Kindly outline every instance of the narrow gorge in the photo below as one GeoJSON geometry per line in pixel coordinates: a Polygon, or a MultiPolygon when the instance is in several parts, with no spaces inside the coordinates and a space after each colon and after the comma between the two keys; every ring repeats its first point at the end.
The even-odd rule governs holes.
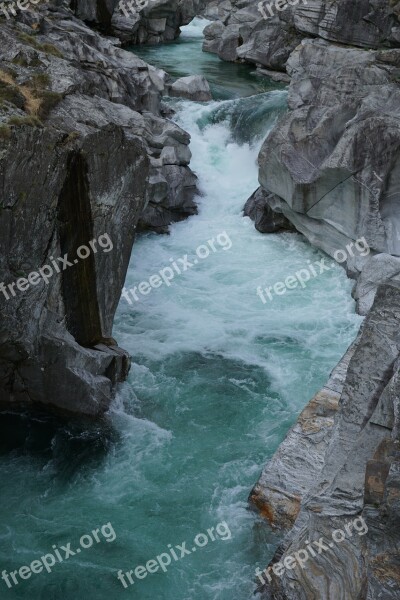
{"type": "Polygon", "coordinates": [[[118,598],[203,600],[396,599],[400,594],[399,337],[400,294],[399,209],[400,8],[387,2],[314,0],[282,5],[265,19],[266,4],[247,0],[149,0],[125,13],[120,4],[80,0],[42,4],[0,16],[0,171],[1,185],[0,372],[0,471],[4,489],[0,524],[1,598],[118,598]],[[78,555],[56,565],[56,549],[70,542],[78,555]],[[36,571],[33,565],[51,552],[55,564],[36,571]],[[310,543],[335,540],[320,552],[310,550],[310,543]],[[366,527],[351,533],[345,527],[357,519],[366,527]],[[97,544],[85,546],[81,540],[91,533],[97,544]],[[340,542],[331,533],[345,531],[340,542]]]}

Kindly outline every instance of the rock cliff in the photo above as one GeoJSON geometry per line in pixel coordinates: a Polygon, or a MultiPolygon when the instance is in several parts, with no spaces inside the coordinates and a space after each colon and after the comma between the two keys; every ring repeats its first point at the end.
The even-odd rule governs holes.
{"type": "Polygon", "coordinates": [[[205,30],[204,50],[218,54],[222,59],[232,61],[241,60],[274,70],[284,71],[290,55],[303,38],[317,37],[333,42],[366,48],[372,48],[398,46],[400,41],[399,4],[395,2],[391,3],[386,0],[344,0],[339,3],[334,0],[302,0],[287,2],[257,2],[253,0],[226,0],[222,2],[214,1],[207,8],[206,15],[216,20],[205,30]]]}
{"type": "Polygon", "coordinates": [[[180,33],[180,27],[188,24],[195,16],[200,14],[208,0],[105,0],[101,1],[87,0],[70,0],[69,7],[73,10],[77,17],[108,34],[116,35],[124,44],[155,44],[176,39],[180,33]]]}
{"type": "MultiPolygon", "coordinates": [[[[355,278],[354,295],[359,313],[367,315],[359,335],[323,389],[311,400],[263,472],[250,495],[250,501],[271,524],[286,534],[257,590],[263,599],[395,599],[399,595],[400,455],[399,400],[400,320],[399,169],[400,55],[396,7],[360,1],[351,3],[315,2],[289,9],[273,20],[254,26],[235,54],[274,69],[285,69],[291,78],[288,94],[288,113],[280,119],[265,141],[259,157],[261,187],[249,200],[244,211],[255,219],[258,230],[273,233],[289,222],[313,244],[336,259],[338,250],[344,250],[348,258],[342,261],[350,277],[355,278]],[[329,543],[326,551],[314,554],[303,567],[293,564],[293,557],[304,551],[315,540],[332,540],[332,533],[361,515],[368,527],[366,535],[349,535],[339,543],[329,543]],[[274,47],[277,28],[297,37],[292,46],[283,45],[288,54],[278,60],[274,47]],[[360,254],[347,251],[360,239],[368,244],[369,252],[360,254]],[[288,28],[275,22],[285,18],[288,28]]],[[[226,17],[227,26],[245,10],[240,2],[241,10],[235,10],[226,17]]],[[[240,36],[247,30],[242,23],[238,28],[240,36]]],[[[213,42],[210,31],[205,45],[213,42]]]]}
{"type": "Polygon", "coordinates": [[[108,407],[117,383],[125,378],[129,368],[129,358],[111,337],[112,324],[126,272],[137,227],[164,231],[167,225],[197,211],[193,199],[197,180],[187,165],[190,160],[189,135],[160,114],[165,74],[118,47],[117,41],[104,38],[73,16],[69,9],[53,7],[20,13],[15,19],[0,19],[0,167],[1,189],[0,219],[1,309],[0,334],[0,399],[5,402],[44,403],[57,408],[92,415],[101,414],[108,407]]]}

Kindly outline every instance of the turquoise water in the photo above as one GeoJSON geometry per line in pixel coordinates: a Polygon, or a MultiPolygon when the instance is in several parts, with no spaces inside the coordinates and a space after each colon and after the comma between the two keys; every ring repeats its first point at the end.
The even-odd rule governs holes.
{"type": "Polygon", "coordinates": [[[215,99],[227,99],[250,96],[257,93],[275,89],[284,89],[284,85],[276,83],[269,79],[256,74],[256,69],[247,65],[223,62],[214,54],[202,52],[202,31],[209,22],[203,19],[196,19],[187,27],[183,28],[183,34],[175,42],[165,44],[161,46],[136,46],[132,48],[133,52],[151,64],[161,68],[176,78],[191,75],[204,75],[210,83],[211,90],[215,99]]]}
{"type": "MultiPolygon", "coordinates": [[[[243,81],[238,78],[217,101],[201,105],[184,101],[175,102],[176,120],[192,134],[192,167],[200,179],[199,215],[171,227],[170,236],[143,235],[135,244],[125,286],[132,288],[151,277],[185,256],[193,266],[130,304],[122,298],[117,314],[114,335],[134,357],[129,379],[103,423],[61,422],[42,414],[2,414],[0,421],[0,475],[3,489],[0,510],[0,564],[8,573],[69,542],[76,550],[80,537],[110,522],[116,537],[112,542],[105,538],[46,572],[35,574],[10,588],[0,579],[0,597],[42,600],[110,599],[165,600],[250,600],[255,589],[254,572],[257,566],[265,567],[277,543],[266,525],[247,507],[247,497],[260,472],[309,398],[318,390],[355,335],[360,322],[350,295],[351,285],[339,265],[312,280],[305,289],[294,289],[264,305],[256,294],[256,288],[270,286],[321,258],[298,234],[260,235],[241,211],[245,201],[258,185],[256,159],[261,140],[285,107],[286,91],[256,88],[257,96],[240,98],[243,81]],[[133,570],[186,541],[190,554],[166,567],[124,588],[117,578],[118,570],[133,570]],[[203,548],[195,544],[195,537],[222,522],[226,523],[203,548]],[[209,256],[195,251],[212,239],[215,251],[208,244],[209,256]]],[[[200,30],[197,22],[185,30],[183,42],[158,49],[176,56],[181,75],[192,73],[193,63],[187,46],[200,48],[200,30]]]]}

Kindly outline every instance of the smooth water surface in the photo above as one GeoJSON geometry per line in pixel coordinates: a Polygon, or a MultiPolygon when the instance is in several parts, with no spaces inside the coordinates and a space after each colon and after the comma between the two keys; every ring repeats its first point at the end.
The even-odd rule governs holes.
{"type": "Polygon", "coordinates": [[[204,75],[210,83],[211,90],[215,99],[226,99],[249,96],[257,93],[275,89],[284,89],[285,86],[257,74],[255,68],[247,65],[224,62],[215,55],[210,53],[202,52],[202,32],[205,26],[210,23],[204,19],[195,19],[191,24],[183,29],[183,33],[176,41],[158,46],[153,45],[132,47],[132,51],[146,61],[164,70],[176,78],[192,75],[204,75]]]}

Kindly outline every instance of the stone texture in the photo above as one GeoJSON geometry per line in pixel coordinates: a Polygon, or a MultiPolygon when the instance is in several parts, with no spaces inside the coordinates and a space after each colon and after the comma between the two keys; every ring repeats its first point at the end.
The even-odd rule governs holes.
{"type": "Polygon", "coordinates": [[[362,515],[368,527],[367,535],[347,535],[343,541],[329,547],[327,551],[310,559],[302,570],[298,565],[292,570],[285,569],[280,577],[270,572],[270,580],[258,588],[263,599],[292,600],[314,598],[339,598],[345,600],[364,597],[371,600],[380,597],[390,600],[398,598],[399,578],[400,473],[399,396],[400,337],[398,330],[400,311],[400,288],[387,284],[379,287],[374,304],[367,317],[355,345],[340,366],[339,388],[328,383],[328,391],[324,387],[322,401],[312,400],[265,469],[251,497],[274,526],[286,529],[292,527],[275,554],[272,565],[307,547],[306,540],[332,540],[332,532],[362,515]]]}
{"type": "Polygon", "coordinates": [[[274,201],[271,194],[267,192],[260,187],[250,197],[247,201],[244,207],[244,216],[248,216],[254,221],[256,229],[262,233],[273,233],[286,230],[294,230],[293,226],[282,213],[276,211],[271,207],[274,201]]]}
{"type": "Polygon", "coordinates": [[[126,0],[121,8],[119,0],[102,0],[98,2],[91,0],[70,0],[69,6],[79,18],[102,30],[103,32],[117,36],[125,44],[156,44],[176,39],[179,35],[181,27],[188,24],[195,16],[200,14],[208,0],[147,0],[133,0],[129,6],[130,0],[126,0]]]}
{"type": "Polygon", "coordinates": [[[131,360],[111,336],[113,319],[126,273],[136,229],[138,225],[165,231],[169,223],[194,213],[195,177],[189,168],[189,135],[173,123],[160,116],[161,96],[166,75],[91,30],[65,9],[40,6],[37,12],[28,11],[9,21],[2,20],[0,32],[0,176],[2,193],[0,204],[0,248],[1,282],[11,283],[65,255],[72,262],[79,247],[106,233],[114,246],[108,253],[100,249],[51,277],[47,285],[42,281],[8,297],[1,291],[0,348],[0,400],[4,402],[45,404],[54,408],[96,416],[108,409],[117,383],[126,377],[131,360]],[[154,202],[158,207],[157,217],[152,216],[154,202]]]}
{"type": "Polygon", "coordinates": [[[288,219],[316,245],[331,255],[350,241],[365,237],[370,248],[376,252],[400,255],[400,244],[398,232],[400,224],[397,198],[398,188],[398,151],[400,144],[400,91],[395,79],[399,71],[397,66],[381,61],[386,57],[400,66],[400,50],[376,53],[333,46],[325,42],[306,40],[294,51],[288,62],[288,70],[292,77],[288,99],[289,113],[283,117],[265,141],[259,157],[261,185],[281,198],[281,210],[288,219]]]}
{"type": "Polygon", "coordinates": [[[205,102],[212,100],[212,97],[209,84],[205,76],[195,75],[179,78],[169,87],[169,96],[178,97],[194,101],[205,102]]]}
{"type": "Polygon", "coordinates": [[[203,50],[216,53],[225,60],[241,60],[263,66],[271,70],[284,71],[290,55],[303,38],[315,37],[338,43],[366,48],[377,48],[381,46],[398,46],[400,41],[399,12],[394,5],[384,0],[344,0],[339,3],[334,0],[300,0],[296,3],[283,3],[280,11],[274,3],[262,2],[263,15],[259,8],[259,3],[254,0],[232,0],[232,2],[213,2],[204,10],[207,17],[219,21],[218,27],[215,23],[207,28],[203,50]],[[270,3],[273,15],[267,10],[270,3]]]}

